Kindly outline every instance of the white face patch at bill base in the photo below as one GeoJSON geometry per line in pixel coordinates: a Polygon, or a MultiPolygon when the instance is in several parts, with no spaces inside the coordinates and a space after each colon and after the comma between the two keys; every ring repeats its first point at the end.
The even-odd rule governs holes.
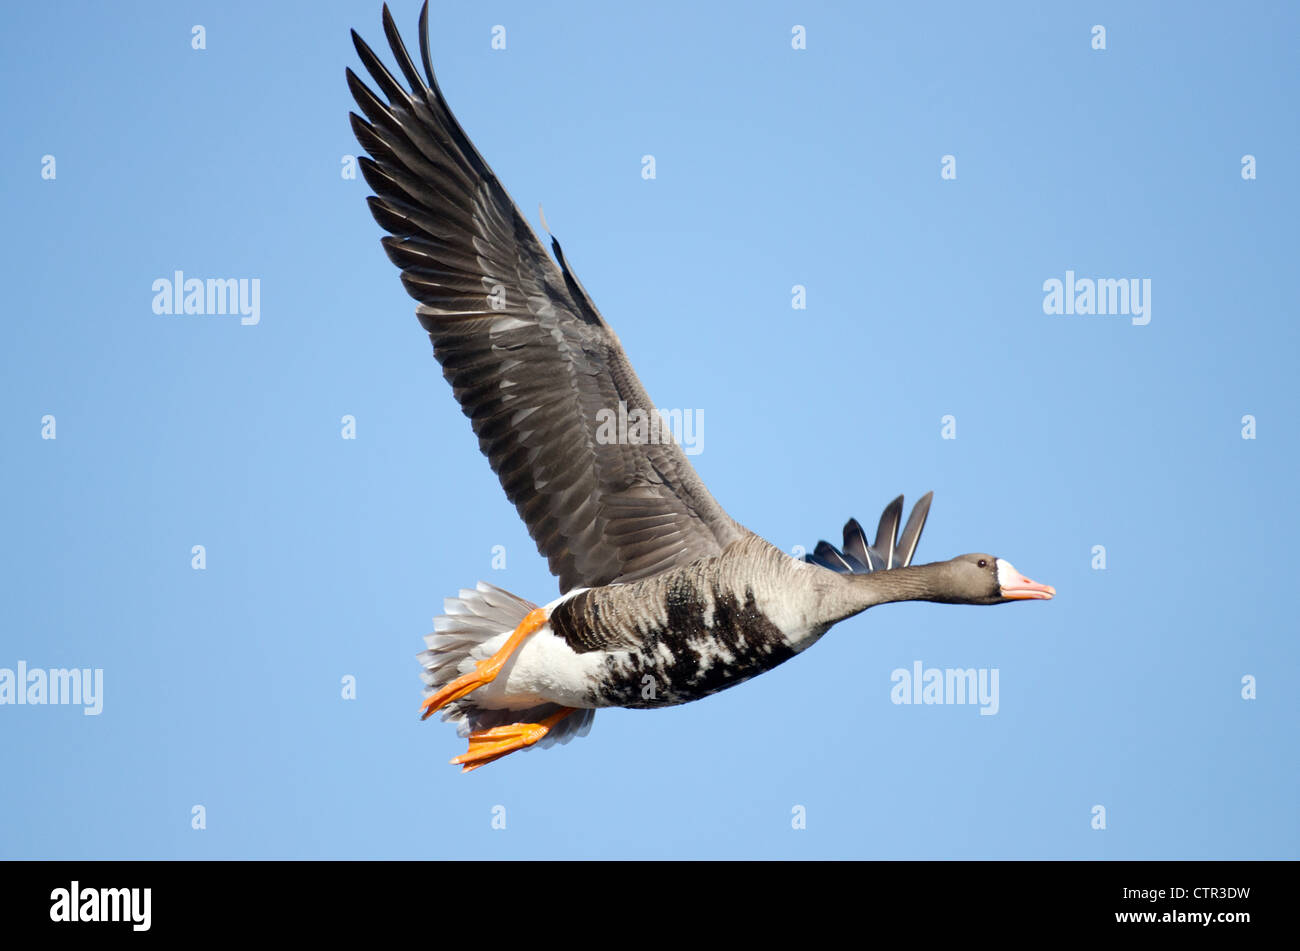
{"type": "Polygon", "coordinates": [[[996,559],[997,573],[998,586],[1003,589],[1015,586],[1023,577],[1011,563],[1003,559],[996,559]]]}
{"type": "Polygon", "coordinates": [[[1038,583],[1024,576],[1010,563],[1001,559],[996,559],[997,575],[1001,598],[1008,600],[1051,600],[1057,593],[1052,586],[1038,583]]]}

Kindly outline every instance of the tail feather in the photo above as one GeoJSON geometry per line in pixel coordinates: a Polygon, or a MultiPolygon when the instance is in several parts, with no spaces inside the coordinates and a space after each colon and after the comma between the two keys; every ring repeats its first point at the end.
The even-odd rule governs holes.
{"type": "Polygon", "coordinates": [[[805,561],[840,573],[861,574],[911,565],[930,508],[933,492],[923,496],[913,508],[900,535],[899,528],[903,507],[903,496],[896,497],[885,509],[879,522],[875,544],[869,545],[863,529],[856,519],[849,519],[844,528],[844,545],[843,552],[824,540],[819,542],[813,552],[805,556],[805,561]]]}
{"type": "MultiPolygon", "coordinates": [[[[479,582],[475,589],[461,589],[457,596],[444,599],[444,614],[433,619],[433,632],[425,636],[426,649],[417,655],[424,668],[421,673],[427,697],[455,678],[474,669],[477,662],[490,656],[484,644],[505,633],[512,632],[537,605],[485,582],[479,582]]],[[[481,707],[475,701],[475,693],[470,694],[442,709],[442,719],[456,723],[458,735],[465,737],[474,732],[519,722],[537,722],[562,709],[558,704],[545,703],[526,710],[481,707]]],[[[534,748],[566,743],[576,736],[585,736],[590,730],[595,710],[586,709],[577,711],[560,721],[534,748]]]]}

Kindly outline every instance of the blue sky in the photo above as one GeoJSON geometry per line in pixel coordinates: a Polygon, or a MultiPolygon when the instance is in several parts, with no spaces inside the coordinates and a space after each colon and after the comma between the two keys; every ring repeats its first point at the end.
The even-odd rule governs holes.
{"type": "MultiPolygon", "coordinates": [[[[447,724],[420,721],[417,652],[444,597],[482,578],[544,603],[557,589],[455,406],[365,205],[366,183],[341,177],[342,156],[355,154],[343,68],[358,66],[347,29],[383,46],[378,4],[34,4],[10,10],[0,46],[8,119],[2,171],[9,344],[0,351],[3,517],[1,667],[102,668],[104,709],[0,704],[0,855],[7,857],[1296,858],[1300,650],[1293,618],[1296,442],[1297,77],[1289,49],[1300,25],[1293,5],[1261,4],[1244,13],[1198,4],[914,4],[843,9],[817,4],[436,3],[431,14],[435,68],[460,120],[531,221],[538,204],[659,405],[704,414],[700,473],[735,518],[784,548],[834,540],[849,515],[870,523],[895,494],[937,493],[918,561],[989,550],[1059,590],[1056,601],[987,608],[891,604],[848,621],[784,667],[705,701],[660,711],[600,711],[590,737],[461,776],[445,762],[464,747],[447,724]],[[260,320],[154,314],[152,283],[179,269],[189,276],[260,280],[260,320]],[[1043,313],[1044,283],[1077,276],[1151,280],[1151,321],[1043,313]],[[892,671],[925,666],[999,671],[999,708],[891,703],[892,671]],[[806,27],[807,49],[791,49],[793,25],[806,27]],[[342,416],[355,416],[357,439],[341,439],[342,416]]],[[[399,1],[393,11],[413,51],[419,4],[399,1]]]]}

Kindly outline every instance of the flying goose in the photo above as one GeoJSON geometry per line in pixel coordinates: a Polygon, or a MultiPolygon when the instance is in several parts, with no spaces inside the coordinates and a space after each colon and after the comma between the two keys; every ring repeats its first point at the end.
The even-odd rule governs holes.
{"type": "Polygon", "coordinates": [[[558,580],[561,596],[542,607],[484,582],[447,600],[422,653],[425,718],[438,711],[468,739],[468,750],[450,761],[468,772],[517,750],[586,735],[598,707],[652,708],[697,700],[773,668],[816,642],[831,626],[878,604],[914,600],[983,605],[1054,597],[1054,588],[1025,579],[1007,560],[972,553],[934,564],[911,565],[932,498],[924,495],[900,532],[902,496],[886,507],[872,545],[856,520],[846,524],[842,551],[823,541],[804,559],[790,556],[731,519],[704,486],[676,441],[600,438],[597,419],[603,409],[657,413],[618,341],[552,239],[553,260],[452,114],[436,81],[430,60],[427,1],[419,18],[422,75],[406,50],[386,4],[382,23],[404,86],[353,30],[358,55],[386,103],[348,68],[347,83],[364,117],[351,113],[373,215],[388,235],[381,239],[433,343],[433,352],[501,483],[558,580]]]}

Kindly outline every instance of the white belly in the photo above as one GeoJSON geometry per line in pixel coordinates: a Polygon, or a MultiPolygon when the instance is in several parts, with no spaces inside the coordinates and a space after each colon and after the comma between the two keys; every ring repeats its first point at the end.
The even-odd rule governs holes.
{"type": "MultiPolygon", "coordinates": [[[[497,709],[524,709],[548,702],[576,708],[594,707],[589,697],[590,689],[599,679],[607,652],[597,651],[580,654],[573,651],[563,639],[556,636],[548,624],[528,638],[506,663],[494,681],[473,691],[475,705],[497,709]]],[[[479,645],[469,656],[475,661],[486,659],[502,648],[513,632],[505,632],[479,645]]],[[[467,664],[462,666],[462,672],[473,668],[467,664]]]]}

